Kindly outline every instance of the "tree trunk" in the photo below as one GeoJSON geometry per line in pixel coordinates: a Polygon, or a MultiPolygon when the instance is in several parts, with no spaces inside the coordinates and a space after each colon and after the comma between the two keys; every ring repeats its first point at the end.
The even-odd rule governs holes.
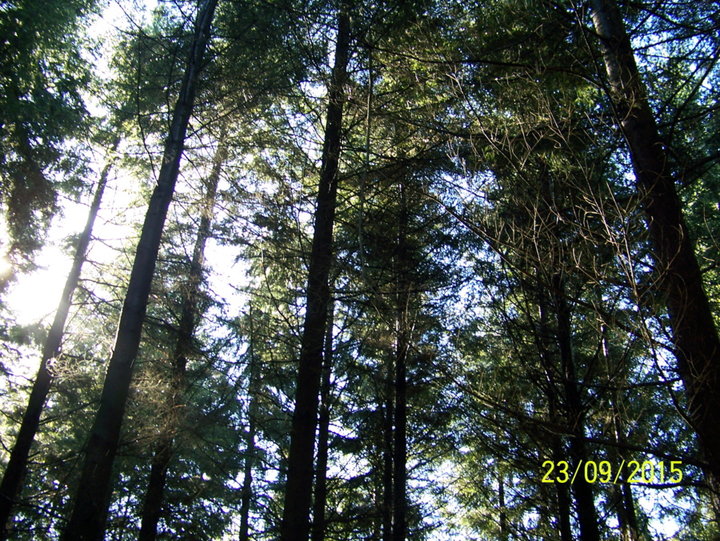
{"type": "Polygon", "coordinates": [[[334,304],[331,300],[330,305],[325,344],[325,350],[321,388],[320,393],[321,397],[320,410],[318,421],[318,448],[316,464],[315,494],[313,505],[313,517],[311,535],[311,541],[321,541],[325,538],[326,522],[325,518],[327,499],[327,471],[329,444],[330,405],[333,346],[334,304]]]}
{"type": "Polygon", "coordinates": [[[222,130],[219,144],[214,157],[212,168],[206,184],[206,190],[203,208],[187,280],[182,293],[182,306],[177,338],[172,359],[171,392],[169,396],[167,431],[161,438],[153,458],[149,480],[142,511],[139,541],[154,541],[157,534],[157,525],[160,518],[168,467],[172,458],[176,430],[181,423],[179,416],[183,406],[183,396],[187,387],[186,376],[187,357],[192,351],[192,343],[197,321],[197,305],[202,279],[205,246],[211,233],[213,211],[222,167],[227,157],[227,150],[224,130],[222,130]]]}
{"type": "Polygon", "coordinates": [[[255,440],[257,429],[257,395],[260,382],[260,367],[255,356],[255,338],[253,309],[251,300],[248,320],[249,324],[249,368],[248,397],[249,401],[248,410],[248,426],[245,441],[245,453],[243,469],[243,482],[241,490],[241,506],[240,513],[241,517],[240,524],[239,541],[249,541],[249,524],[252,493],[253,469],[256,450],[255,440]]]}
{"type": "MultiPolygon", "coordinates": [[[[571,500],[566,483],[555,483],[558,508],[558,514],[560,541],[573,541],[573,537],[571,525],[571,500]]],[[[560,437],[554,436],[553,441],[553,458],[555,465],[559,462],[567,459],[560,437]]]]}
{"type": "Polygon", "coordinates": [[[509,534],[507,516],[507,511],[505,497],[505,484],[502,473],[498,470],[497,474],[498,488],[498,498],[500,541],[507,541],[509,534]]]}
{"type": "Polygon", "coordinates": [[[85,458],[71,516],[61,538],[67,541],[95,541],[103,538],[110,500],[112,468],[116,452],[135,359],[138,351],[143,323],[166,215],[175,188],[189,120],[193,108],[197,82],[203,59],[217,0],[206,0],[199,8],[194,38],[165,148],[157,185],[151,197],[133,265],[113,351],[108,368],[98,410],[86,448],[85,458]]]}
{"type": "Polygon", "coordinates": [[[660,138],[656,122],[649,105],[620,12],[614,0],[592,0],[592,19],[599,38],[612,98],[618,121],[628,145],[638,189],[643,201],[661,281],[660,285],[669,313],[678,367],[687,393],[689,417],[708,461],[712,486],[720,487],[720,427],[715,414],[720,410],[720,342],[702,279],[702,275],[684,219],[674,180],[668,165],[669,156],[660,138]]]}
{"type": "MultiPolygon", "coordinates": [[[[639,541],[641,538],[638,525],[631,485],[627,481],[618,485],[614,484],[610,486],[611,498],[611,503],[615,505],[617,518],[622,541],[639,541]]],[[[612,429],[611,436],[615,446],[608,449],[608,458],[612,464],[620,464],[622,459],[619,450],[625,443],[625,432],[623,420],[618,405],[620,392],[614,389],[610,396],[610,410],[612,417],[612,429]]],[[[614,370],[611,364],[607,334],[607,327],[603,324],[601,328],[601,351],[607,374],[612,374],[614,370]]],[[[627,379],[624,373],[619,384],[623,386],[627,384],[627,379]]],[[[625,476],[622,481],[626,481],[625,476]]]]}
{"type": "MultiPolygon", "coordinates": [[[[253,413],[255,400],[255,396],[250,396],[250,404],[248,420],[248,429],[245,445],[245,452],[243,472],[243,482],[241,490],[241,507],[240,512],[241,516],[239,541],[250,541],[249,533],[250,511],[252,496],[252,488],[254,457],[256,452],[255,441],[257,426],[253,413]]],[[[258,380],[251,377],[251,382],[258,380]]]]}
{"type": "Polygon", "coordinates": [[[399,184],[400,210],[398,221],[398,241],[395,261],[396,283],[396,340],[395,363],[395,394],[394,447],[393,464],[394,468],[393,509],[393,541],[404,541],[407,536],[407,474],[406,470],[407,456],[407,400],[406,393],[407,383],[406,378],[408,354],[410,346],[409,309],[410,300],[409,281],[410,265],[407,242],[408,218],[405,181],[401,180],[399,184]]]}
{"type": "Polygon", "coordinates": [[[320,383],[322,370],[323,346],[325,336],[330,296],[329,285],[329,274],[332,257],[333,231],[337,193],[342,120],[345,97],[344,87],[349,56],[350,28],[349,15],[344,4],[338,14],[338,29],[334,64],[328,92],[329,99],[316,207],[314,230],[307,283],[306,312],[302,335],[294,413],[292,422],[287,481],[285,492],[281,536],[283,541],[303,541],[308,538],[310,523],[310,508],[312,497],[313,464],[320,383]]]}
{"type": "Polygon", "coordinates": [[[240,511],[241,519],[240,524],[239,541],[249,541],[249,524],[252,493],[253,469],[256,450],[255,440],[257,428],[257,388],[260,383],[260,372],[258,363],[254,353],[254,336],[252,306],[251,305],[249,318],[250,330],[249,374],[248,391],[249,402],[248,409],[248,426],[245,441],[245,453],[243,469],[243,482],[241,490],[241,507],[240,511]]]}
{"type": "Polygon", "coordinates": [[[580,466],[580,470],[577,477],[572,485],[577,507],[581,538],[584,541],[599,541],[600,539],[592,485],[586,481],[582,471],[582,466],[587,458],[585,443],[584,414],[582,401],[578,385],[572,341],[571,314],[565,295],[563,279],[560,274],[554,274],[552,278],[552,288],[554,304],[557,321],[557,336],[562,370],[567,416],[570,426],[571,438],[569,444],[569,456],[571,464],[575,467],[580,466]]]}
{"type": "MultiPolygon", "coordinates": [[[[540,356],[539,357],[548,380],[552,385],[544,388],[548,404],[550,421],[559,425],[563,422],[558,412],[559,406],[560,393],[556,392],[555,362],[551,350],[550,342],[554,333],[550,330],[548,309],[549,301],[543,279],[543,274],[540,269],[536,269],[536,285],[538,300],[539,321],[535,339],[540,356]]],[[[556,491],[560,541],[573,541],[571,522],[571,500],[567,484],[563,483],[553,483],[556,491]]],[[[563,444],[563,440],[559,434],[551,434],[552,458],[554,464],[567,460],[567,453],[563,444]]]]}
{"type": "MultiPolygon", "coordinates": [[[[12,516],[12,508],[18,497],[27,465],[30,450],[39,426],[41,414],[53,379],[48,362],[59,355],[63,336],[73,294],[77,287],[96,218],[99,210],[111,167],[115,157],[110,157],[101,173],[90,208],[85,227],[78,240],[72,266],[68,275],[54,319],[43,346],[41,362],[32,388],[27,407],[0,486],[0,539],[6,540],[8,533],[7,529],[12,516]]],[[[117,137],[112,144],[110,153],[114,154],[121,140],[117,137]]]]}
{"type": "Polygon", "coordinates": [[[383,412],[383,474],[382,481],[383,485],[382,498],[382,541],[392,541],[393,507],[393,447],[394,421],[395,417],[394,408],[395,401],[394,396],[394,362],[391,358],[387,364],[385,382],[385,392],[383,412]]]}

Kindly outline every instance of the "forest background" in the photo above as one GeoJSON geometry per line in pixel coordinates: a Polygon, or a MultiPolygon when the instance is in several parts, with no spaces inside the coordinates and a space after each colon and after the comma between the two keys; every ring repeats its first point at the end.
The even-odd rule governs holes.
{"type": "Polygon", "coordinates": [[[214,539],[353,540],[456,539],[711,540],[720,537],[720,341],[718,337],[720,199],[719,2],[515,0],[369,2],[308,0],[12,1],[0,2],[0,193],[4,230],[0,293],[0,539],[214,539]]]}

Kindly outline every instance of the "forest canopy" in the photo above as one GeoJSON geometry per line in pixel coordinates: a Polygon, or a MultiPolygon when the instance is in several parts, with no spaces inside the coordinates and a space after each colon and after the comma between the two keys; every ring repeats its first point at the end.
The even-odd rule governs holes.
{"type": "Polygon", "coordinates": [[[356,1],[342,0],[14,0],[0,4],[0,468],[0,539],[30,540],[447,540],[714,540],[720,538],[720,218],[720,7],[717,2],[593,0],[356,1]]]}

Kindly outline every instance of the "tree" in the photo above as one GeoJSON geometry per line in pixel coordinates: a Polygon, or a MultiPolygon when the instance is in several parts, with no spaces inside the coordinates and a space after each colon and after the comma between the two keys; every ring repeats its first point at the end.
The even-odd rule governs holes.
{"type": "MultiPolygon", "coordinates": [[[[594,24],[590,12],[566,2],[510,0],[336,2],[256,1],[216,2],[159,2],[147,19],[132,21],[94,51],[81,48],[79,19],[54,2],[33,21],[23,6],[43,10],[39,3],[23,0],[0,7],[0,59],[24,58],[20,73],[0,74],[1,88],[46,86],[17,98],[7,93],[0,139],[3,203],[10,217],[10,184],[27,164],[10,123],[19,117],[46,188],[29,190],[38,244],[55,193],[63,198],[60,158],[83,152],[85,141],[46,105],[77,104],[75,121],[83,117],[82,104],[56,85],[84,78],[83,61],[58,78],[72,48],[87,58],[114,50],[102,106],[122,113],[123,159],[116,162],[119,185],[104,205],[61,346],[50,366],[53,385],[44,406],[12,525],[12,537],[53,540],[69,518],[65,539],[192,538],[386,540],[450,538],[467,539],[712,539],[717,529],[702,472],[712,459],[690,413],[704,409],[696,387],[680,376],[678,325],[691,309],[669,299],[681,294],[670,275],[688,236],[710,311],[720,303],[718,191],[718,20],[712,5],[685,2],[625,3],[621,22],[594,24]],[[647,225],[660,222],[668,182],[642,181],[642,164],[631,170],[642,141],[630,133],[646,115],[645,102],[661,142],[662,173],[676,191],[674,217],[660,235],[647,225]],[[605,31],[625,24],[636,60],[614,83],[603,63],[626,67],[627,49],[605,31]],[[227,150],[210,222],[205,198],[216,149],[227,150]],[[105,234],[105,221],[133,224],[118,235],[105,234]],[[55,43],[61,25],[71,35],[67,49],[55,43]],[[662,249],[653,238],[681,243],[662,249]],[[104,383],[99,367],[112,356],[104,383]]],[[[24,277],[20,272],[0,305],[0,460],[14,438],[27,401],[23,360],[40,354],[43,323],[21,327],[9,306],[24,277]]],[[[112,3],[132,14],[139,3],[112,3]]],[[[612,1],[593,0],[597,14],[612,1]]],[[[29,251],[18,245],[15,267],[29,251]]]]}
{"type": "Polygon", "coordinates": [[[72,514],[63,534],[63,539],[100,539],[104,532],[111,489],[112,467],[116,451],[135,358],[137,354],[147,302],[165,219],[177,179],[188,122],[192,112],[196,88],[210,31],[210,27],[217,1],[208,0],[199,5],[193,41],[166,143],[158,182],[150,201],[135,257],[112,356],[110,360],[100,405],[85,452],[85,459],[74,502],[72,514]]]}
{"type": "Polygon", "coordinates": [[[330,296],[329,287],[329,276],[333,245],[332,240],[338,184],[338,173],[345,92],[344,88],[349,59],[350,43],[350,18],[347,5],[343,4],[338,10],[335,58],[328,93],[328,102],[321,168],[316,203],[314,231],[308,272],[306,316],[303,327],[296,395],[291,434],[291,441],[281,534],[281,539],[288,541],[295,539],[307,539],[310,527],[309,511],[312,497],[313,465],[319,394],[322,370],[323,348],[325,337],[330,296]]]}
{"type": "Polygon", "coordinates": [[[65,327],[72,302],[73,295],[78,285],[82,268],[91,238],[94,224],[98,214],[110,171],[119,142],[117,137],[112,143],[106,165],[101,173],[97,184],[85,227],[78,240],[72,266],[66,280],[61,299],[52,324],[44,343],[41,360],[21,425],[0,485],[0,539],[5,539],[7,535],[6,528],[12,517],[12,507],[19,495],[23,476],[26,468],[31,446],[39,426],[42,412],[53,378],[48,365],[60,352],[65,327]]]}
{"type": "Polygon", "coordinates": [[[211,233],[212,217],[221,169],[227,157],[227,147],[224,141],[226,134],[223,129],[206,185],[205,199],[186,284],[182,292],[181,314],[177,337],[172,356],[172,378],[168,409],[170,418],[167,424],[166,433],[162,435],[153,458],[148,487],[144,501],[139,539],[143,541],[153,541],[157,534],[157,525],[160,517],[166,473],[173,453],[173,442],[176,429],[178,412],[183,408],[183,395],[187,386],[187,358],[193,349],[193,334],[197,325],[198,299],[202,276],[205,246],[211,233]]]}
{"type": "Polygon", "coordinates": [[[25,0],[6,5],[0,14],[0,70],[0,154],[0,191],[10,238],[5,248],[18,262],[24,258],[28,261],[42,243],[41,237],[57,207],[56,194],[58,189],[70,187],[78,182],[73,173],[78,168],[77,157],[62,146],[64,141],[81,134],[86,125],[86,110],[80,92],[90,81],[88,66],[80,55],[82,19],[92,11],[97,2],[85,0],[38,2],[34,0],[25,0]],[[53,178],[52,172],[59,172],[63,180],[53,178]]]}
{"type": "Polygon", "coordinates": [[[613,1],[595,0],[592,4],[592,17],[605,65],[610,97],[614,105],[616,118],[628,145],[638,190],[644,206],[654,247],[654,257],[658,264],[659,288],[666,302],[671,323],[678,367],[687,392],[689,418],[700,439],[706,457],[714,491],[720,486],[720,428],[713,418],[720,405],[720,340],[703,282],[703,278],[677,192],[675,179],[670,168],[670,157],[662,140],[641,79],[619,9],[613,1]]]}

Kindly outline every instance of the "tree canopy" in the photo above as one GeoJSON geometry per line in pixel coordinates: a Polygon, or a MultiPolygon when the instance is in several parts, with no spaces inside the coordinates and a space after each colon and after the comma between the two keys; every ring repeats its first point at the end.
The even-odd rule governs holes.
{"type": "Polygon", "coordinates": [[[382,2],[267,0],[50,1],[17,0],[0,4],[0,196],[6,269],[0,288],[0,539],[378,540],[453,539],[712,540],[720,537],[720,405],[718,132],[720,12],[715,2],[591,0],[587,3],[505,0],[382,2]],[[57,281],[57,298],[22,288],[38,276],[57,281]]]}

